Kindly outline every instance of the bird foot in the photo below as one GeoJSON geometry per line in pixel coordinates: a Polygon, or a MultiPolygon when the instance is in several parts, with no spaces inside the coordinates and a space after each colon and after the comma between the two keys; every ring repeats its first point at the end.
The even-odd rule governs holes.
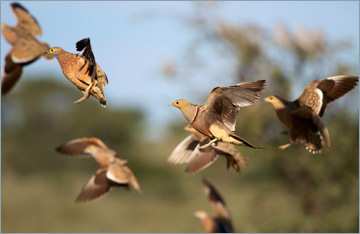
{"type": "Polygon", "coordinates": [[[208,143],[204,145],[200,146],[199,145],[199,149],[203,149],[209,147],[211,144],[211,146],[215,146],[215,142],[219,141],[215,138],[215,139],[212,140],[208,143]]]}
{"type": "Polygon", "coordinates": [[[88,86],[84,92],[84,96],[78,100],[73,103],[79,103],[85,100],[90,97],[90,91],[92,87],[93,87],[95,83],[93,82],[92,84],[88,86]]]}
{"type": "Polygon", "coordinates": [[[291,144],[290,143],[283,145],[279,146],[279,149],[283,150],[291,146],[291,144]]]}

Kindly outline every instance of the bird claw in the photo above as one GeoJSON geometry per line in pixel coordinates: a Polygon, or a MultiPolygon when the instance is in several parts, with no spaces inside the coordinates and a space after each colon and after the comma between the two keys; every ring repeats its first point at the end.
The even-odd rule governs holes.
{"type": "Polygon", "coordinates": [[[208,143],[204,145],[200,146],[199,145],[199,149],[203,149],[208,147],[211,146],[215,146],[215,142],[219,141],[215,138],[215,139],[212,140],[208,143]]]}

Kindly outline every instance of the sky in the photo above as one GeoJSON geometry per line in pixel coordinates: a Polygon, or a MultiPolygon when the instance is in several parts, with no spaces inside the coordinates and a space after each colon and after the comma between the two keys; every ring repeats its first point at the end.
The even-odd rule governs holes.
{"type": "MultiPolygon", "coordinates": [[[[174,80],[164,76],[161,70],[161,64],[168,60],[173,61],[181,61],[187,56],[183,53],[195,37],[187,24],[182,23],[181,19],[192,14],[196,3],[185,1],[124,1],[120,2],[112,1],[19,1],[38,20],[43,32],[43,36],[37,39],[48,42],[52,46],[59,46],[70,52],[75,53],[75,43],[86,36],[91,38],[92,47],[97,61],[106,73],[110,84],[104,89],[109,108],[136,106],[141,108],[145,111],[148,123],[159,123],[177,121],[183,118],[179,111],[167,105],[177,99],[184,98],[200,105],[203,98],[213,87],[231,85],[231,79],[207,79],[208,74],[196,74],[196,80],[191,77],[184,77],[180,80],[174,80]],[[194,86],[199,92],[191,91],[194,86]]],[[[254,23],[270,31],[278,24],[282,24],[291,29],[301,26],[311,29],[322,28],[332,41],[348,37],[356,44],[355,48],[359,51],[359,2],[354,1],[232,1],[216,3],[215,17],[221,18],[233,23],[254,23]]],[[[50,62],[40,59],[24,69],[23,78],[51,75],[67,84],[72,85],[62,74],[60,67],[56,60],[50,62]]],[[[10,25],[16,25],[16,20],[11,10],[9,1],[1,1],[1,22],[10,25]]],[[[1,68],[10,46],[1,36],[1,68]]],[[[216,67],[216,57],[210,57],[209,62],[213,61],[216,67]]],[[[16,85],[21,86],[21,82],[16,85]]]]}

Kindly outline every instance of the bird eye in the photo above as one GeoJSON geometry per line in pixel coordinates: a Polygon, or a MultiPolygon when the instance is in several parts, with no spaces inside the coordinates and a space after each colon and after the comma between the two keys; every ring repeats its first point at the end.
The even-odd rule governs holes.
{"type": "Polygon", "coordinates": [[[179,103],[177,100],[176,104],[178,105],[179,103]]]}
{"type": "Polygon", "coordinates": [[[270,97],[270,100],[274,99],[272,98],[274,97],[270,97]]]}
{"type": "Polygon", "coordinates": [[[50,48],[50,53],[54,53],[55,51],[56,50],[52,48],[51,50],[50,48]]]}

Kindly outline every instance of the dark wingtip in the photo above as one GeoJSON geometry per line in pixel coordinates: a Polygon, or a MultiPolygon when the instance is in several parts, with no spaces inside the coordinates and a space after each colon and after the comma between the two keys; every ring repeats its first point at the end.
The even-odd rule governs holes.
{"type": "Polygon", "coordinates": [[[11,7],[15,9],[15,8],[19,8],[23,10],[28,13],[29,13],[28,10],[19,3],[17,2],[13,2],[15,3],[11,3],[11,7]]]}
{"type": "Polygon", "coordinates": [[[89,47],[89,49],[91,45],[90,42],[90,38],[88,37],[89,38],[85,38],[81,40],[76,43],[76,50],[78,51],[82,51],[84,48],[89,47]]]}

